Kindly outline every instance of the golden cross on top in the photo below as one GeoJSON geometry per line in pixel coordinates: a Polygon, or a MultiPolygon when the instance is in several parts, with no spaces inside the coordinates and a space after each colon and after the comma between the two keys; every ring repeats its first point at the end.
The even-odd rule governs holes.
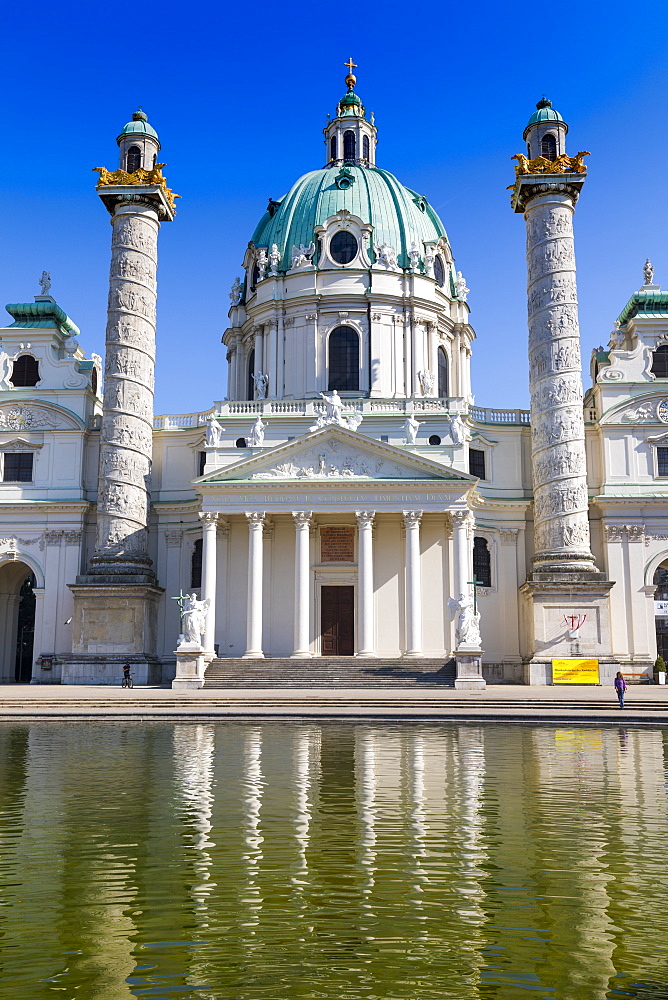
{"type": "Polygon", "coordinates": [[[349,71],[352,75],[352,72],[353,68],[357,68],[358,64],[356,64],[352,61],[352,57],[351,56],[349,60],[347,63],[343,63],[349,68],[349,71]]]}

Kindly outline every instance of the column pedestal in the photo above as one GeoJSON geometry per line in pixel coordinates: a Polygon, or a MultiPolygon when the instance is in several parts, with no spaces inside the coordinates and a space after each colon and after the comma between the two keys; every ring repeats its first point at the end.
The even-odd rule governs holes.
{"type": "Polygon", "coordinates": [[[201,645],[193,644],[181,644],[175,651],[176,663],[176,675],[171,684],[173,690],[182,690],[202,689],[204,685],[204,677],[206,666],[205,655],[201,645]]]}
{"type": "Polygon", "coordinates": [[[454,685],[456,689],[471,690],[481,690],[486,688],[486,683],[482,675],[482,662],[483,650],[479,649],[467,650],[464,646],[455,651],[456,671],[456,677],[454,685]]]}

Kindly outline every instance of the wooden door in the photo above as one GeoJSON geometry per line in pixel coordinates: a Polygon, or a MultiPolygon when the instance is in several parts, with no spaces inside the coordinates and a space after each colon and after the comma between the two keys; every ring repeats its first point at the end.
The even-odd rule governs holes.
{"type": "Polygon", "coordinates": [[[321,591],[321,656],[354,656],[354,586],[322,586],[321,591]]]}

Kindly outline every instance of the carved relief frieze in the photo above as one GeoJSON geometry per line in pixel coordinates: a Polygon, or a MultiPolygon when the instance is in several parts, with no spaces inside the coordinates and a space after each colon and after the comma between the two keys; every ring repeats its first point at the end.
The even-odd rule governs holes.
{"type": "Polygon", "coordinates": [[[528,272],[530,282],[541,276],[553,271],[569,270],[575,267],[573,240],[569,238],[554,239],[549,242],[540,244],[529,249],[527,256],[528,272]]]}
{"type": "Polygon", "coordinates": [[[121,310],[119,311],[137,313],[154,324],[156,307],[155,294],[139,286],[123,285],[113,285],[109,290],[108,309],[112,311],[121,310]]]}
{"type": "Polygon", "coordinates": [[[557,374],[570,369],[581,372],[581,360],[579,344],[574,341],[560,341],[556,343],[544,344],[530,348],[530,377],[532,382],[547,374],[557,374]]]}
{"type": "Polygon", "coordinates": [[[528,301],[529,315],[553,304],[570,303],[576,303],[577,299],[576,283],[574,274],[554,275],[548,283],[540,283],[531,290],[528,301]]]}
{"type": "Polygon", "coordinates": [[[36,545],[42,552],[45,547],[45,532],[33,538],[22,538],[14,536],[0,538],[0,547],[17,551],[18,545],[25,546],[29,546],[36,545]]]}
{"type": "Polygon", "coordinates": [[[157,264],[157,224],[150,224],[147,220],[136,218],[122,218],[114,222],[112,240],[112,248],[119,247],[129,247],[149,255],[153,261],[157,264]]]}

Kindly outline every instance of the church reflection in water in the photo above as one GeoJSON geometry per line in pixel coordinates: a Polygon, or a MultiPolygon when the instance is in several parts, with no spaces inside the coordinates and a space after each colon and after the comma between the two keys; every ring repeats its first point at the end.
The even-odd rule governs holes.
{"type": "Polygon", "coordinates": [[[519,988],[585,1000],[634,993],[633,983],[661,982],[666,933],[664,858],[668,847],[664,736],[660,729],[645,731],[429,724],[237,723],[214,725],[5,726],[0,732],[0,894],[0,959],[5,987],[18,1000],[55,988],[111,1000],[123,996],[350,997],[354,996],[515,998],[519,988]]]}

